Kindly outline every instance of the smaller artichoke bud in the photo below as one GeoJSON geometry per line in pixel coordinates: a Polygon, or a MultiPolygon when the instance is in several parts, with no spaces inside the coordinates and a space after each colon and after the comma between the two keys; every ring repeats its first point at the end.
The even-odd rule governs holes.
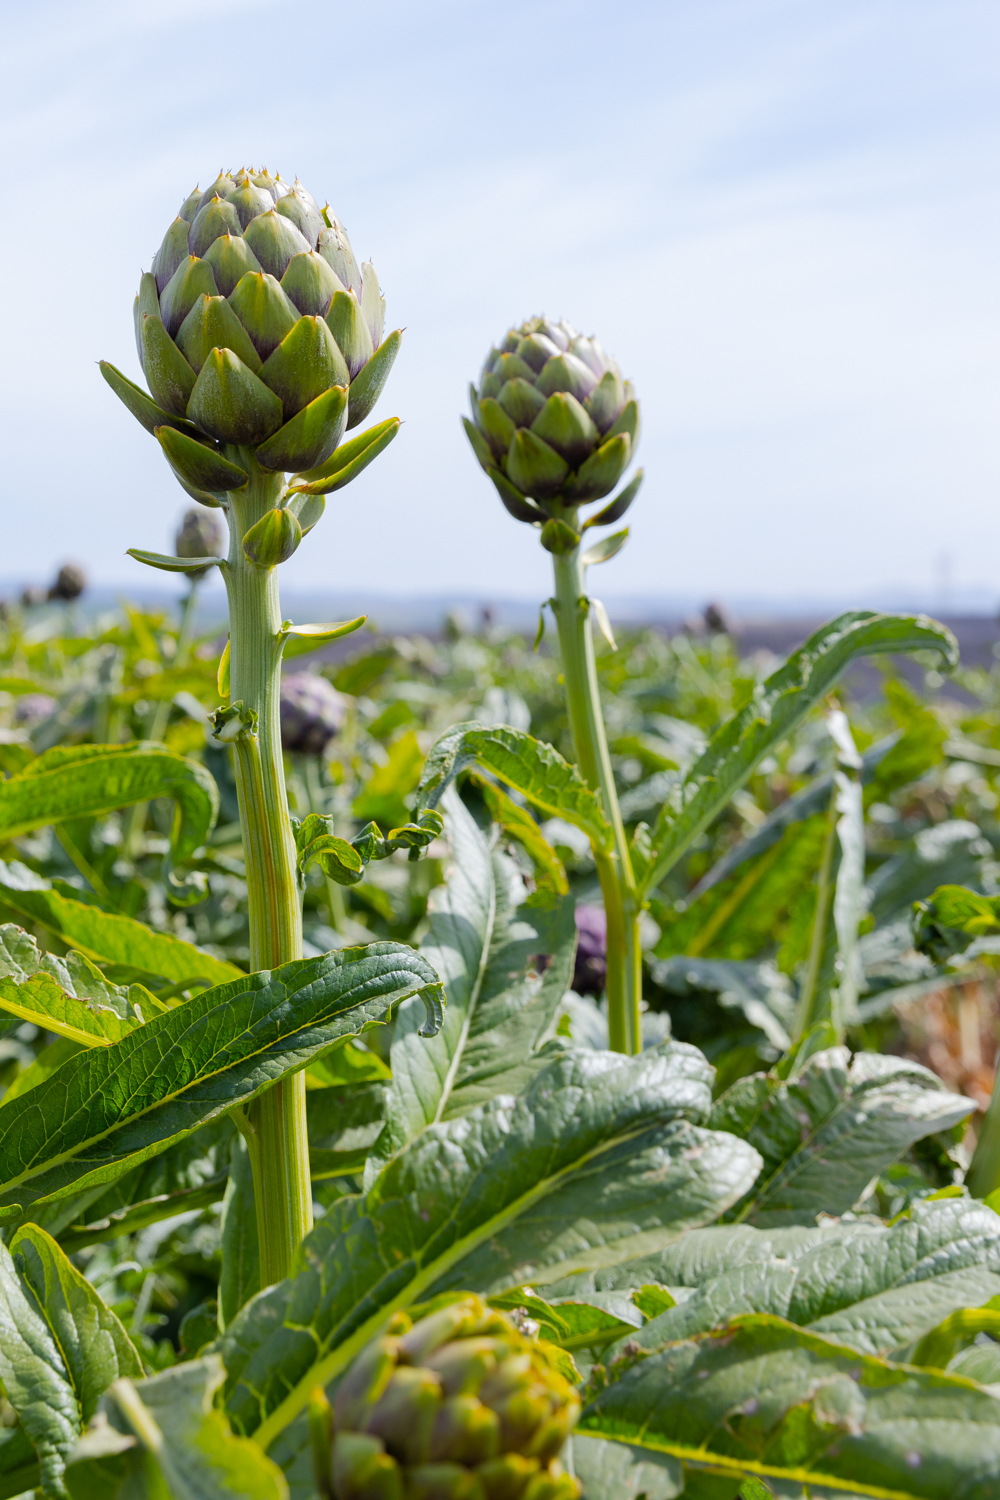
{"type": "MultiPolygon", "coordinates": [[[[563,507],[576,507],[609,496],[630,463],[639,439],[639,408],[630,385],[597,341],[580,335],[568,323],[535,318],[510,331],[486,359],[478,387],[470,388],[472,420],[463,419],[469,440],[480,463],[493,482],[505,507],[517,519],[541,525],[550,517],[558,521],[563,507]]],[[[642,471],[623,492],[587,524],[606,524],[624,513],[638,491],[642,471]]],[[[541,539],[550,552],[567,550],[549,526],[541,539]]]]}
{"type": "Polygon", "coordinates": [[[82,568],[72,564],[66,564],[59,569],[56,579],[48,591],[48,598],[53,601],[57,600],[67,602],[73,602],[82,595],[86,586],[86,578],[82,568]]]}
{"type": "Polygon", "coordinates": [[[22,608],[28,610],[36,608],[45,603],[47,599],[47,592],[43,587],[36,585],[26,585],[20,594],[20,601],[22,608]]]}
{"type": "Polygon", "coordinates": [[[341,732],[346,716],[345,699],[324,677],[315,673],[303,671],[283,675],[280,688],[280,712],[282,745],[287,752],[321,755],[329,741],[341,732]]]}
{"type": "MultiPolygon", "coordinates": [[[[332,1464],[317,1455],[316,1473],[330,1473],[332,1500],[468,1500],[579,1500],[580,1485],[563,1471],[556,1457],[580,1412],[573,1387],[546,1357],[545,1346],[525,1337],[510,1320],[471,1295],[412,1324],[404,1313],[396,1316],[387,1335],[372,1341],[359,1355],[338,1386],[334,1404],[332,1464]]],[[[324,1423],[313,1423],[314,1443],[325,1439],[324,1423]]]]}
{"type": "MultiPolygon", "coordinates": [[[[181,558],[197,558],[223,555],[225,546],[224,530],[219,520],[212,512],[190,509],[184,515],[175,537],[175,555],[181,558]]],[[[206,567],[188,575],[192,582],[204,577],[210,569],[206,567]]]]}
{"type": "Polygon", "coordinates": [[[577,931],[577,943],[572,988],[579,994],[600,996],[605,989],[607,970],[607,921],[604,909],[598,906],[582,904],[576,907],[575,920],[577,931]]]}
{"type": "Polygon", "coordinates": [[[18,725],[30,728],[52,718],[59,706],[57,699],[48,694],[40,693],[29,693],[18,698],[15,711],[15,721],[18,725]]]}
{"type": "Polygon", "coordinates": [[[295,516],[287,509],[271,509],[243,537],[243,550],[248,559],[262,568],[271,568],[288,560],[294,553],[301,541],[302,535],[301,525],[295,516]]]}

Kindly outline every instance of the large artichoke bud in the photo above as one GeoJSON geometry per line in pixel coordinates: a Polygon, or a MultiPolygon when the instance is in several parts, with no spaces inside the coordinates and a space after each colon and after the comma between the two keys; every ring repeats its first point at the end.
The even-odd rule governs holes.
{"type": "MultiPolygon", "coordinates": [[[[580,336],[568,322],[534,318],[509,331],[503,341],[488,353],[478,387],[469,387],[473,420],[463,419],[470,443],[509,512],[519,520],[547,526],[543,541],[548,545],[566,531],[565,516],[573,523],[578,506],[609,496],[630,463],[638,441],[639,409],[632,388],[596,340],[580,336]]],[[[586,524],[606,524],[622,516],[640,489],[641,470],[617,498],[586,524]]]]}
{"type": "MultiPolygon", "coordinates": [[[[366,418],[380,395],[401,341],[399,330],[383,338],[384,303],[372,264],[358,265],[342,224],[297,181],[290,186],[265,172],[222,174],[205,192],[194,191],[181,206],[140,285],[134,308],[137,350],[152,399],[106,361],[100,365],[105,378],[138,420],[158,438],[179,482],[197,501],[223,505],[227,493],[245,486],[251,459],[265,472],[295,472],[293,516],[298,516],[306,497],[340,488],[394,436],[399,422],[385,423],[336,451],[345,431],[366,418]]],[[[313,502],[301,519],[303,532],[317,518],[323,502],[313,502]]]]}
{"type": "Polygon", "coordinates": [[[543,1347],[523,1336],[508,1319],[471,1296],[411,1324],[399,1314],[390,1333],[371,1342],[346,1373],[335,1393],[332,1465],[317,1452],[317,1476],[321,1490],[338,1500],[555,1500],[577,1500],[579,1484],[561,1469],[557,1456],[581,1409],[573,1388],[546,1360],[543,1347]]]}

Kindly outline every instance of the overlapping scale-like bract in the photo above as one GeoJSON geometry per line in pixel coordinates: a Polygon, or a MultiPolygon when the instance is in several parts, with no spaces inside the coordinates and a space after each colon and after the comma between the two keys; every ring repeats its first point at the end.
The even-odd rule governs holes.
{"type": "Polygon", "coordinates": [[[329,460],[345,431],[364,419],[376,403],[399,347],[399,331],[383,337],[385,305],[372,264],[357,262],[342,224],[296,180],[291,186],[265,172],[222,173],[204,192],[196,190],[185,200],[142,279],[134,305],[136,346],[152,400],[111,366],[101,365],[106,378],[139,420],[159,437],[168,429],[176,434],[164,448],[178,478],[191,495],[211,503],[228,485],[204,480],[206,458],[188,445],[192,441],[222,454],[227,446],[250,448],[262,469],[313,474],[329,460]]]}
{"type": "Polygon", "coordinates": [[[638,441],[639,409],[630,382],[624,381],[616,364],[595,339],[583,337],[568,322],[534,318],[509,331],[503,341],[488,353],[477,388],[471,387],[472,422],[463,418],[471,444],[509,511],[519,519],[538,523],[610,494],[630,463],[638,441]]]}
{"type": "Polygon", "coordinates": [[[581,1409],[572,1385],[546,1360],[544,1348],[517,1330],[509,1320],[470,1295],[414,1323],[401,1314],[387,1335],[373,1340],[357,1358],[337,1388],[334,1408],[332,1461],[321,1489],[339,1500],[567,1500],[578,1500],[579,1483],[563,1471],[557,1457],[581,1409]]]}

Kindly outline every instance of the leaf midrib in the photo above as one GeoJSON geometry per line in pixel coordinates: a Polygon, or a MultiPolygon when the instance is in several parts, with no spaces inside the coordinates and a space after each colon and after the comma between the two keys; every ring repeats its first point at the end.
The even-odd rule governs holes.
{"type": "MultiPolygon", "coordinates": [[[[318,1384],[325,1387],[338,1371],[345,1367],[392,1314],[412,1304],[419,1294],[487,1239],[506,1228],[510,1223],[591,1161],[648,1130],[656,1121],[644,1120],[632,1128],[617,1133],[581,1155],[565,1168],[542,1179],[510,1204],[453,1244],[430,1264],[416,1271],[407,1286],[369,1318],[336,1348],[321,1356],[253,1433],[254,1440],[265,1450],[305,1406],[312,1388],[318,1384]]],[[[445,1225],[441,1225],[435,1233],[437,1239],[445,1225]]],[[[413,1262],[419,1266],[419,1257],[414,1255],[413,1262]]]]}
{"type": "MultiPolygon", "coordinates": [[[[152,1101],[147,1108],[128,1114],[123,1109],[117,1120],[106,1128],[76,1143],[73,1148],[46,1158],[40,1166],[31,1163],[19,1174],[0,1183],[0,1194],[4,1195],[26,1182],[77,1157],[80,1153],[112,1135],[115,1131],[140,1120],[145,1116],[183,1096],[188,1090],[206,1083],[236,1067],[247,1067],[257,1058],[265,1055],[276,1046],[317,1025],[330,1024],[337,1016],[355,1007],[347,1005],[323,1021],[315,1018],[282,1032],[268,1044],[246,1053],[228,1067],[209,1068],[188,1079],[183,1087],[164,1094],[152,1101]]],[[[241,1095],[238,1101],[224,1102],[189,1129],[180,1129],[170,1140],[182,1139],[206,1123],[217,1114],[225,1113],[237,1103],[244,1104],[270,1085],[269,1079],[250,1094],[241,1095]]],[[[181,1034],[163,1055],[158,1064],[162,1067],[181,1045],[186,1032],[181,1034]]],[[[127,1067],[132,1059],[123,1057],[106,1079],[103,1087],[109,1086],[122,1067],[127,1067]]],[[[215,1012],[210,1011],[203,1014],[194,1025],[204,1025],[215,1012]]],[[[246,1029],[227,1040],[227,1046],[231,1046],[240,1036],[248,1034],[246,1029]]],[[[74,1116],[60,1121],[59,1130],[65,1130],[74,1116]]],[[[287,991],[281,1003],[275,1002],[272,1012],[287,1002],[287,991]]],[[[220,1009],[238,997],[231,997],[214,1009],[220,1009]]],[[[77,1113],[85,1109],[92,1095],[78,1107],[77,1113]]],[[[410,995],[402,995],[393,1005],[398,1005],[410,995]]],[[[142,1087],[146,1080],[145,1076],[138,1081],[137,1087],[142,1087]]],[[[132,1031],[124,1040],[129,1040],[136,1034],[132,1031]]],[[[108,1164],[98,1163],[97,1170],[108,1164]]],[[[256,1026],[265,1018],[257,1018],[256,1026]]]]}
{"type": "Polygon", "coordinates": [[[454,1052],[445,1075],[437,1106],[431,1124],[440,1124],[447,1103],[451,1096],[471,1028],[473,1017],[478,1004],[489,961],[496,918],[497,877],[493,850],[487,852],[489,874],[489,903],[487,923],[475,980],[470,992],[469,1000],[454,1052]]]}

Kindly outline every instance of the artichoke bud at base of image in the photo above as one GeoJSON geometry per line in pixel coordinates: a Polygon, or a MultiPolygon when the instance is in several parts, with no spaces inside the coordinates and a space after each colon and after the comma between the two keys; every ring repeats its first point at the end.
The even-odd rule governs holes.
{"type": "Polygon", "coordinates": [[[321,1389],[314,1392],[310,1407],[310,1429],[316,1487],[325,1500],[545,1500],[579,1500],[580,1484],[564,1470],[557,1457],[581,1410],[576,1391],[548,1356],[548,1345],[525,1336],[506,1315],[492,1310],[476,1296],[467,1296],[413,1323],[405,1313],[396,1314],[384,1335],[374,1339],[363,1349],[337,1386],[332,1411],[321,1389]]]}

